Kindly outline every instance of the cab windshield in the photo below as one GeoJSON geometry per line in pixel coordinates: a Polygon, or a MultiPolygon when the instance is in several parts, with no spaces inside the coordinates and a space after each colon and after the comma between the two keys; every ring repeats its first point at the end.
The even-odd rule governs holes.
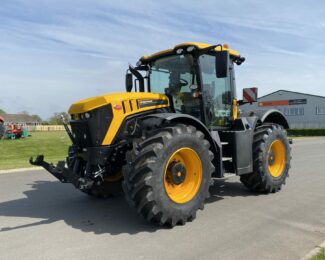
{"type": "Polygon", "coordinates": [[[193,93],[198,90],[198,86],[196,73],[193,56],[189,54],[185,54],[183,55],[177,55],[169,56],[153,61],[150,65],[150,71],[149,75],[151,92],[156,93],[163,93],[172,96],[175,110],[178,112],[190,114],[200,119],[201,115],[200,110],[200,99],[194,97],[193,93]]]}
{"type": "Polygon", "coordinates": [[[175,111],[181,113],[189,114],[201,120],[204,113],[204,123],[210,127],[230,126],[233,93],[231,89],[230,76],[223,78],[217,78],[215,67],[215,56],[210,54],[204,54],[199,56],[198,61],[200,65],[201,81],[201,87],[198,86],[196,69],[194,59],[191,54],[185,54],[183,55],[174,55],[161,58],[154,61],[150,64],[149,76],[151,92],[166,94],[172,98],[175,111]]]}

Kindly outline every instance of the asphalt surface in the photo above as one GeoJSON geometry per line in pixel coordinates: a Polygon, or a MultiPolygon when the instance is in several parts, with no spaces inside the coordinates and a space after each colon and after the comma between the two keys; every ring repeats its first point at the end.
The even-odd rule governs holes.
{"type": "Polygon", "coordinates": [[[44,171],[35,171],[4,174],[0,175],[0,259],[299,259],[325,239],[325,138],[297,139],[292,146],[292,166],[287,183],[279,193],[267,195],[256,195],[249,192],[242,186],[237,177],[217,181],[211,190],[212,196],[206,204],[204,211],[199,211],[196,221],[172,229],[157,227],[144,221],[122,198],[103,200],[91,199],[68,184],[61,184],[44,171]]]}

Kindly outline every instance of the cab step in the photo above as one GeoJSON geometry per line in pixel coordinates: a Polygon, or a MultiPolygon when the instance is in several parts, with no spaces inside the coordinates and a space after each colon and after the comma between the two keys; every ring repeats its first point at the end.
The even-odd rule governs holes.
{"type": "Polygon", "coordinates": [[[228,178],[236,176],[236,174],[232,173],[224,173],[223,178],[228,178]]]}

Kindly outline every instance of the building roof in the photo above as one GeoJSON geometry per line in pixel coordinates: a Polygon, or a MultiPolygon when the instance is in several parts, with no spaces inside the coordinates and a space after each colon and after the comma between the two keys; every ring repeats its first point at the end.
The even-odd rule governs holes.
{"type": "Polygon", "coordinates": [[[3,119],[4,117],[4,122],[9,123],[21,123],[30,124],[41,123],[40,121],[36,119],[29,115],[25,114],[2,114],[3,119]]]}
{"type": "Polygon", "coordinates": [[[258,98],[258,99],[266,97],[274,94],[280,92],[284,92],[297,94],[310,96],[314,97],[325,98],[325,96],[322,96],[311,94],[298,92],[286,90],[278,90],[273,92],[272,92],[266,95],[259,97],[258,98]]]}
{"type": "MultiPolygon", "coordinates": [[[[170,55],[174,53],[176,49],[180,48],[184,48],[192,46],[194,46],[199,49],[203,49],[211,46],[213,45],[205,43],[197,42],[186,42],[177,45],[170,49],[163,50],[150,55],[141,57],[140,61],[150,61],[159,57],[164,56],[170,55]]],[[[225,44],[222,48],[224,50],[228,50],[231,56],[232,55],[238,57],[240,57],[240,53],[235,50],[228,48],[225,44]]],[[[220,46],[219,46],[215,48],[214,51],[221,51],[221,48],[220,46]]]]}

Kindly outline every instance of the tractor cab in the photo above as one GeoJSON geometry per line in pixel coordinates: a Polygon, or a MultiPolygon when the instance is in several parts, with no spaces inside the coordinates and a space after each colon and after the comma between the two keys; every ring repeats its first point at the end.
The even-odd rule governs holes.
{"type": "Polygon", "coordinates": [[[237,117],[236,107],[236,96],[233,63],[240,65],[245,59],[236,51],[232,50],[226,45],[210,45],[202,43],[185,43],[176,45],[174,49],[170,49],[147,56],[142,57],[139,61],[136,68],[130,67],[127,77],[127,90],[131,90],[134,82],[135,90],[164,94],[169,97],[173,112],[179,113],[188,114],[198,119],[206,125],[211,128],[229,127],[233,119],[237,117]],[[135,81],[132,80],[132,74],[136,77],[135,81]],[[139,71],[145,72],[143,76],[139,71]]]}

